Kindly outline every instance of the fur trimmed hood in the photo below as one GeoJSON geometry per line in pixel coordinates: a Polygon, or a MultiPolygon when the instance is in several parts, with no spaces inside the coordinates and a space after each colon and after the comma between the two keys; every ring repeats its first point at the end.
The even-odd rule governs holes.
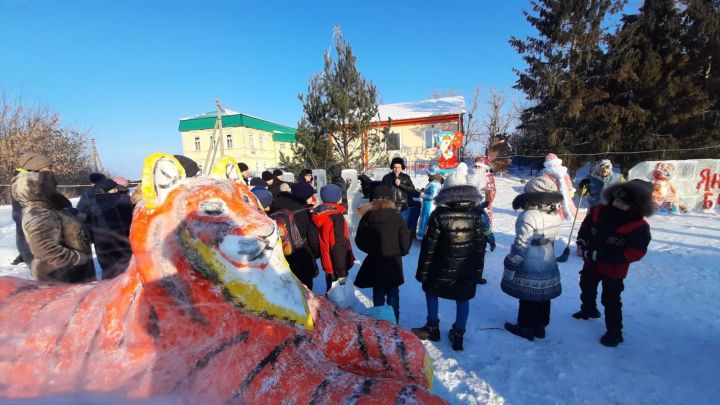
{"type": "Polygon", "coordinates": [[[652,183],[638,179],[633,180],[625,183],[616,184],[606,188],[603,192],[603,198],[607,201],[607,205],[612,205],[613,201],[618,198],[630,205],[630,212],[636,213],[645,217],[651,216],[656,212],[657,208],[652,200],[652,193],[653,187],[652,183]]]}
{"type": "Polygon", "coordinates": [[[357,210],[359,215],[362,216],[370,212],[374,212],[379,211],[385,209],[389,209],[396,213],[396,207],[393,201],[386,199],[378,199],[371,202],[361,205],[357,210]]]}
{"type": "Polygon", "coordinates": [[[50,172],[38,172],[29,171],[25,172],[21,172],[12,179],[12,196],[22,207],[37,206],[41,206],[54,207],[51,198],[56,191],[57,182],[55,176],[50,172]]]}
{"type": "Polygon", "coordinates": [[[517,195],[512,202],[512,206],[514,210],[521,209],[525,210],[532,209],[537,209],[541,211],[549,212],[556,211],[561,208],[561,206],[563,199],[563,195],[558,192],[528,192],[517,195]]]}
{"type": "Polygon", "coordinates": [[[469,185],[457,185],[459,186],[443,187],[435,198],[434,200],[437,205],[444,205],[453,208],[463,208],[468,207],[468,209],[477,206],[481,204],[483,200],[483,196],[479,192],[476,187],[469,185]]]}

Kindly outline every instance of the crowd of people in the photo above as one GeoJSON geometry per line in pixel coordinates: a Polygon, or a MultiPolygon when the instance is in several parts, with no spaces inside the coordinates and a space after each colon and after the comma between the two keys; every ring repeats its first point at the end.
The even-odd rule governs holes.
{"type": "MultiPolygon", "coordinates": [[[[400,287],[404,282],[402,257],[410,252],[413,236],[421,240],[416,276],[426,296],[426,325],[411,330],[421,339],[437,341],[441,338],[437,304],[440,298],[456,301],[456,318],[447,335],[454,350],[462,350],[471,300],[475,297],[477,286],[486,283],[483,274],[486,250],[495,251],[496,243],[492,228],[492,204],[496,191],[488,158],[478,157],[471,172],[465,163],[460,163],[457,170],[443,178],[435,167],[429,168],[427,187],[417,190],[401,158],[391,159],[390,172],[379,181],[358,177],[369,202],[358,208],[360,219],[354,237],[355,246],[366,254],[353,283],[358,288],[371,288],[374,306],[390,305],[398,322],[400,317],[400,287]],[[420,205],[413,216],[411,206],[420,205]]],[[[109,178],[100,173],[90,174],[91,189],[81,195],[76,208],[58,191],[52,161],[42,154],[26,153],[20,157],[12,184],[13,217],[17,225],[18,263],[24,260],[37,280],[77,283],[96,279],[91,244],[94,244],[103,279],[116,277],[126,269],[132,257],[129,236],[133,210],[142,195],[140,186],[131,195],[128,181],[120,177],[109,178]]],[[[605,308],[606,333],[600,342],[613,347],[623,341],[622,330],[621,294],[629,264],[642,258],[650,241],[650,229],[644,218],[653,214],[652,184],[641,180],[627,181],[613,171],[611,161],[603,160],[594,165],[590,178],[579,183],[580,195],[589,194],[590,207],[577,235],[578,253],[585,259],[580,278],[581,308],[573,317],[583,320],[601,317],[596,302],[598,284],[602,284],[602,303],[605,308]]],[[[239,163],[240,174],[261,206],[278,225],[283,251],[292,272],[309,290],[322,268],[328,291],[334,284],[345,285],[355,261],[346,215],[348,211],[348,182],[342,176],[342,168],[337,165],[328,168],[328,183],[317,190],[311,169],[303,169],[294,182],[283,181],[283,170],[266,171],[252,179],[247,164],[239,163]]],[[[545,330],[550,321],[551,300],[561,294],[560,274],[553,247],[562,221],[576,219],[577,209],[569,202],[575,190],[557,156],[550,154],[546,160],[546,173],[529,180],[511,206],[520,211],[515,224],[515,238],[503,262],[502,290],[518,301],[517,321],[504,324],[508,332],[529,340],[545,338],[545,330]]],[[[202,173],[195,162],[184,156],[175,156],[189,178],[202,173]]]]}

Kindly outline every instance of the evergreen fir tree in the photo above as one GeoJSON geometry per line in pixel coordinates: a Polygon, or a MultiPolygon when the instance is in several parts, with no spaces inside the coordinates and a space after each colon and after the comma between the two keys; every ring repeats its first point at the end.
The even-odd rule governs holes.
{"type": "MultiPolygon", "coordinates": [[[[591,144],[597,150],[623,152],[700,146],[701,139],[706,139],[713,130],[707,127],[708,112],[713,109],[713,99],[700,84],[699,67],[692,64],[689,51],[687,31],[680,11],[673,0],[647,0],[636,15],[625,16],[620,30],[611,40],[603,75],[603,84],[607,97],[596,105],[597,120],[594,131],[596,135],[591,144]]],[[[678,159],[682,154],[668,152],[659,152],[651,154],[620,154],[612,159],[628,169],[641,160],[678,159]]]]}
{"type": "Polygon", "coordinates": [[[374,84],[363,79],[355,65],[356,59],[349,44],[345,41],[339,27],[335,27],[334,36],[335,59],[329,51],[325,53],[323,70],[312,77],[308,89],[307,95],[298,95],[303,105],[304,115],[299,124],[296,136],[298,142],[292,146],[294,157],[281,156],[281,164],[293,170],[302,167],[326,168],[335,163],[339,163],[346,168],[361,168],[363,164],[363,146],[371,143],[368,138],[379,136],[378,131],[370,132],[370,122],[377,113],[376,96],[377,92],[374,84]]]}
{"type": "MultiPolygon", "coordinates": [[[[688,73],[693,84],[702,90],[707,99],[707,106],[702,112],[687,120],[682,129],[681,145],[685,147],[695,147],[715,145],[720,144],[720,0],[682,0],[684,8],[681,14],[683,19],[684,29],[683,43],[688,55],[688,73]]],[[[677,157],[688,158],[716,158],[720,152],[720,149],[706,149],[708,150],[679,153],[677,157]]]]}
{"type": "MultiPolygon", "coordinates": [[[[607,14],[618,12],[624,4],[625,0],[578,0],[574,1],[552,0],[533,0],[530,5],[535,14],[525,13],[526,19],[539,33],[539,37],[530,37],[523,40],[512,37],[510,43],[523,57],[527,65],[525,70],[515,70],[518,78],[515,88],[525,92],[532,105],[522,111],[520,128],[522,144],[532,148],[522,152],[540,154],[551,150],[557,153],[571,152],[580,153],[587,151],[587,146],[593,135],[589,126],[589,106],[604,95],[592,82],[602,61],[602,50],[605,33],[603,22],[607,14]]],[[[573,164],[573,158],[567,158],[566,163],[573,164]]]]}

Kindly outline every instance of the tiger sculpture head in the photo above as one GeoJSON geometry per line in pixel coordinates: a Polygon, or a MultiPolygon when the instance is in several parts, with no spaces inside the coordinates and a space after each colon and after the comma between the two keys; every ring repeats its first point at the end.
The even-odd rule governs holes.
{"type": "Polygon", "coordinates": [[[198,272],[216,285],[216,291],[238,307],[255,314],[312,328],[313,324],[301,283],[293,276],[283,254],[275,222],[267,216],[256,198],[239,176],[232,178],[237,172],[235,163],[226,159],[217,163],[209,177],[185,178],[182,166],[171,154],[153,154],[146,159],[143,176],[143,204],[137,208],[131,231],[131,239],[135,258],[145,283],[166,279],[178,272],[185,272],[184,276],[191,276],[193,271],[198,272]],[[157,253],[163,247],[162,254],[157,253]]]}

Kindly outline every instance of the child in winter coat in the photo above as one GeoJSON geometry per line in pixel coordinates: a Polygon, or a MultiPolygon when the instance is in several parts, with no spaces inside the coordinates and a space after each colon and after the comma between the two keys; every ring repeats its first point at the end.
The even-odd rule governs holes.
{"type": "Polygon", "coordinates": [[[421,283],[426,296],[427,312],[427,324],[420,328],[413,328],[412,332],[423,340],[440,341],[438,310],[438,297],[456,301],[456,320],[448,334],[454,350],[463,350],[463,339],[469,312],[469,301],[475,296],[476,286],[482,275],[486,245],[490,243],[491,251],[495,248],[494,237],[489,229],[489,221],[486,214],[478,208],[483,198],[474,186],[467,185],[465,176],[456,172],[449,175],[435,200],[437,207],[430,217],[427,232],[422,242],[416,275],[416,279],[421,283]]]}
{"type": "Polygon", "coordinates": [[[572,316],[578,319],[600,318],[600,314],[596,307],[597,285],[602,282],[602,303],[605,308],[605,322],[607,331],[599,342],[605,346],[614,347],[623,341],[622,328],[621,293],[624,289],[623,279],[626,277],[630,263],[640,260],[646,253],[651,237],[649,226],[644,218],[652,215],[655,210],[652,200],[652,183],[636,179],[629,182],[612,186],[606,189],[603,196],[607,203],[596,206],[590,209],[580,228],[577,239],[578,246],[584,258],[584,266],[580,273],[581,303],[581,310],[572,316]]]}
{"type": "Polygon", "coordinates": [[[420,215],[416,231],[416,238],[420,240],[424,238],[427,228],[430,215],[435,209],[434,199],[440,191],[444,179],[439,173],[436,166],[432,166],[428,171],[428,178],[429,182],[423,191],[421,195],[422,202],[420,215]]]}
{"type": "Polygon", "coordinates": [[[355,241],[357,247],[368,254],[361,266],[354,283],[359,288],[373,288],[373,306],[381,306],[385,304],[386,297],[388,305],[392,306],[396,317],[399,322],[399,286],[404,283],[402,257],[408,253],[411,245],[411,235],[402,218],[396,210],[392,197],[392,189],[384,184],[375,188],[373,192],[373,201],[358,208],[361,218],[357,230],[355,241]]]}
{"type": "Polygon", "coordinates": [[[348,275],[348,271],[353,265],[355,260],[349,238],[348,226],[343,216],[346,212],[342,204],[343,193],[340,187],[334,184],[329,184],[321,188],[320,195],[323,203],[314,209],[311,215],[312,221],[318,229],[319,237],[319,248],[321,263],[326,276],[327,291],[331,286],[333,281],[338,281],[344,285],[348,275]]]}
{"type": "Polygon", "coordinates": [[[589,193],[588,200],[590,207],[593,207],[603,202],[602,197],[603,192],[606,188],[619,183],[623,183],[626,181],[622,174],[613,172],[613,167],[611,161],[607,159],[603,159],[594,165],[590,177],[582,180],[579,185],[581,189],[587,188],[589,193]]]}
{"type": "Polygon", "coordinates": [[[554,242],[562,222],[558,211],[562,210],[563,195],[558,192],[554,181],[546,176],[532,178],[524,187],[524,193],[517,196],[512,203],[513,209],[523,209],[515,223],[516,236],[509,253],[504,260],[505,269],[501,285],[502,291],[519,300],[519,306],[516,324],[505,323],[505,329],[516,335],[531,340],[545,337],[545,329],[550,320],[550,301],[561,294],[560,274],[553,248],[554,242]]]}

